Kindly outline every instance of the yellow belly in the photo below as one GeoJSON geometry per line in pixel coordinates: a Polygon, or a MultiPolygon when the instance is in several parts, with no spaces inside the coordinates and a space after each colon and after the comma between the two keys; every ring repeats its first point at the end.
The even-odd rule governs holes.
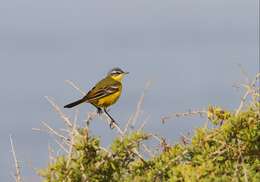
{"type": "Polygon", "coordinates": [[[107,107],[113,104],[117,101],[121,94],[121,92],[117,92],[115,93],[105,97],[98,100],[97,103],[95,103],[96,106],[101,107],[107,107]]]}

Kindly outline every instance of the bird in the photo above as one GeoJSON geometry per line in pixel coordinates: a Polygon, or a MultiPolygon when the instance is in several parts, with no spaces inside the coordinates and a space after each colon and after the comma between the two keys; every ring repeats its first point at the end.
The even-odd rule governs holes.
{"type": "Polygon", "coordinates": [[[107,108],[112,105],[116,103],[121,95],[122,91],[122,84],[123,78],[130,72],[126,72],[119,68],[120,67],[115,67],[108,72],[105,78],[104,78],[97,83],[84,97],[74,102],[68,104],[63,107],[66,108],[71,108],[83,103],[89,103],[96,107],[97,108],[97,112],[98,114],[102,114],[103,112],[109,117],[111,121],[110,124],[110,128],[112,128],[113,124],[117,124],[111,115],[108,113],[107,108]]]}

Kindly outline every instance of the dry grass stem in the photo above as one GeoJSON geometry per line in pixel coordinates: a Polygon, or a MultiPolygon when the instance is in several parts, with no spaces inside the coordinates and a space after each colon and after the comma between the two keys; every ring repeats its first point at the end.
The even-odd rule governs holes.
{"type": "Polygon", "coordinates": [[[15,170],[16,168],[15,174],[15,178],[16,182],[21,182],[22,180],[21,175],[20,168],[16,155],[15,148],[13,142],[12,135],[8,136],[10,137],[10,141],[11,147],[12,152],[15,165],[15,170]]]}

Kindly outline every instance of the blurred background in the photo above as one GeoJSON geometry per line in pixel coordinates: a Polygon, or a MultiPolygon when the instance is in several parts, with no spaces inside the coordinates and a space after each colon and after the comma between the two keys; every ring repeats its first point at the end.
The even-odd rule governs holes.
{"type": "MultiPolygon", "coordinates": [[[[34,170],[47,166],[48,145],[55,146],[52,138],[45,133],[34,132],[31,128],[41,128],[41,122],[45,121],[57,129],[64,125],[43,96],[51,96],[61,106],[80,97],[80,93],[64,82],[68,79],[73,81],[86,91],[90,88],[106,74],[109,69],[116,66],[130,72],[124,83],[124,91],[118,103],[112,107],[110,112],[123,127],[134,110],[147,81],[151,80],[152,84],[145,96],[142,115],[137,122],[141,123],[145,118],[150,117],[144,130],[157,133],[168,138],[168,142],[173,143],[178,142],[181,133],[186,133],[204,124],[205,119],[197,118],[188,118],[171,120],[162,126],[160,121],[161,117],[173,112],[179,112],[206,108],[209,104],[218,105],[228,109],[237,109],[242,92],[235,89],[233,85],[245,81],[245,76],[241,73],[240,64],[251,78],[258,72],[257,51],[258,47],[257,34],[258,0],[252,0],[196,0],[166,0],[162,1],[148,0],[140,0],[122,1],[116,0],[104,1],[98,0],[94,1],[86,0],[73,1],[67,0],[17,0],[9,1],[1,0],[0,5],[0,112],[1,117],[0,128],[0,181],[13,181],[12,174],[14,167],[9,140],[9,134],[13,135],[17,156],[22,167],[22,175],[25,181],[40,181],[34,170]]],[[[91,134],[101,137],[103,146],[108,146],[116,134],[116,130],[110,130],[108,124],[98,119],[91,126],[91,134]]],[[[95,109],[91,106],[86,104],[80,106],[80,115],[78,124],[83,125],[86,113],[95,109]]],[[[74,110],[63,110],[70,117],[74,117],[74,110]]]]}

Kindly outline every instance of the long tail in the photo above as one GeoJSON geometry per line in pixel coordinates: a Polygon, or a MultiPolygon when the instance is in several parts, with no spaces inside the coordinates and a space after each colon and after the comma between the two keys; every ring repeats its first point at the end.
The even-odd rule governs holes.
{"type": "Polygon", "coordinates": [[[64,108],[71,108],[80,104],[86,101],[84,100],[86,99],[82,99],[78,100],[74,102],[64,106],[64,108]]]}

